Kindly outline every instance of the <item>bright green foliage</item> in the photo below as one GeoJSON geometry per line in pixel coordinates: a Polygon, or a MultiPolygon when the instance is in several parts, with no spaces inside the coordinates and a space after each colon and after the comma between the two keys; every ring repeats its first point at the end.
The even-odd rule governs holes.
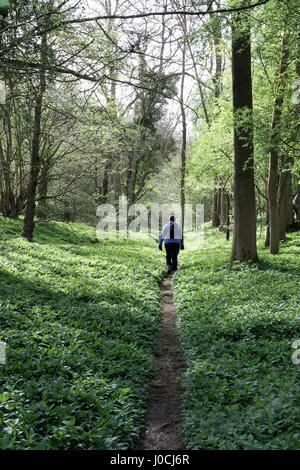
{"type": "Polygon", "coordinates": [[[300,268],[299,264],[300,244],[299,236],[289,236],[289,240],[282,248],[281,257],[270,257],[261,246],[259,257],[261,261],[259,265],[238,264],[232,266],[228,265],[230,246],[220,237],[206,234],[206,248],[200,252],[188,255],[175,280],[175,289],[180,331],[187,364],[184,406],[184,431],[187,447],[195,449],[300,449],[300,427],[299,422],[300,406],[299,395],[300,367],[293,364],[291,358],[293,352],[291,345],[293,341],[300,338],[300,268]]]}
{"type": "MultiPolygon", "coordinates": [[[[266,200],[270,148],[277,148],[280,156],[279,174],[283,174],[287,169],[291,169],[292,176],[292,192],[296,189],[299,177],[299,113],[298,109],[299,103],[299,32],[300,4],[299,0],[273,0],[251,12],[253,100],[253,116],[255,159],[255,177],[257,192],[257,205],[264,214],[266,212],[267,198],[266,200]],[[282,36],[286,37],[287,59],[287,71],[282,80],[282,116],[276,128],[272,130],[272,119],[275,100],[278,96],[279,76],[279,68],[282,55],[282,36]]],[[[229,193],[233,193],[233,138],[231,74],[230,45],[226,34],[230,33],[223,24],[223,41],[220,47],[224,56],[225,67],[222,73],[222,95],[217,101],[208,101],[213,92],[209,89],[210,80],[206,81],[210,93],[205,103],[209,111],[210,123],[209,129],[203,118],[199,121],[198,127],[194,127],[193,140],[189,150],[190,160],[187,170],[187,195],[193,201],[204,201],[209,210],[205,213],[206,221],[210,218],[214,187],[225,187],[229,193]]],[[[248,114],[239,114],[237,130],[241,127],[253,126],[248,114]]],[[[203,38],[203,28],[194,32],[195,40],[203,38]]],[[[208,38],[213,36],[214,28],[208,30],[208,38]]],[[[232,0],[232,5],[240,3],[232,0]]]]}
{"type": "MultiPolygon", "coordinates": [[[[192,201],[199,202],[199,200],[203,201],[205,197],[216,184],[216,180],[229,190],[231,189],[232,166],[233,142],[232,126],[233,126],[231,103],[223,99],[219,110],[209,129],[205,124],[199,126],[197,135],[191,147],[191,157],[188,166],[187,188],[192,201]]],[[[209,209],[212,204],[208,204],[209,209]]]]}
{"type": "Polygon", "coordinates": [[[152,346],[157,330],[160,306],[158,282],[162,272],[162,265],[157,261],[158,254],[150,244],[134,241],[107,241],[91,244],[95,236],[94,230],[79,224],[69,225],[61,223],[37,224],[36,241],[31,244],[19,237],[21,222],[1,218],[0,247],[0,339],[8,342],[7,365],[0,367],[0,448],[27,449],[124,449],[132,446],[139,433],[144,415],[149,380],[153,364],[152,346]]]}
{"type": "Polygon", "coordinates": [[[8,10],[12,2],[10,1],[12,0],[0,0],[0,10],[8,10]]]}

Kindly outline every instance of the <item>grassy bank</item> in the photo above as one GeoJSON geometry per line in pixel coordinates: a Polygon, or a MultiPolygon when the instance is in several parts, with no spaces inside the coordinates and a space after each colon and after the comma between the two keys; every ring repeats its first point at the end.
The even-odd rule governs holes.
{"type": "Polygon", "coordinates": [[[300,367],[293,364],[291,360],[293,340],[300,338],[300,235],[290,235],[287,243],[282,246],[282,255],[275,257],[268,255],[261,242],[259,251],[260,261],[259,265],[229,265],[230,245],[219,236],[206,232],[205,248],[199,252],[185,253],[181,269],[175,279],[175,286],[178,320],[187,366],[184,407],[184,432],[187,445],[195,449],[300,449],[300,443],[300,367]]]}
{"type": "Polygon", "coordinates": [[[158,281],[162,273],[163,262],[151,244],[127,241],[107,241],[91,243],[96,236],[93,229],[81,224],[39,223],[36,230],[35,241],[31,244],[19,237],[21,222],[0,218],[0,339],[8,343],[7,364],[0,367],[0,449],[124,449],[133,446],[142,424],[149,380],[153,364],[152,347],[158,325],[159,311],[159,296],[158,281]]]}

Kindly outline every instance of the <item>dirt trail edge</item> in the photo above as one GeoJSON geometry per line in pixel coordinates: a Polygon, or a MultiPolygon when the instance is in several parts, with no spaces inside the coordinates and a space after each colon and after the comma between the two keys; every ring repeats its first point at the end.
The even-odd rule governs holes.
{"type": "Polygon", "coordinates": [[[161,290],[162,298],[161,303],[162,311],[161,326],[155,350],[156,362],[156,368],[155,377],[151,385],[147,416],[145,428],[138,448],[144,450],[174,450],[183,449],[183,444],[180,437],[181,411],[181,381],[184,367],[180,349],[180,343],[176,328],[176,317],[175,306],[173,301],[172,280],[172,275],[167,275],[161,283],[161,290]]]}

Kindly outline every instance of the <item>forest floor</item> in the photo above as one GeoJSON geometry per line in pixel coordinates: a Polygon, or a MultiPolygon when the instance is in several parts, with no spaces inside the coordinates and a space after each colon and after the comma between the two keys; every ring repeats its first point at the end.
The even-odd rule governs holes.
{"type": "Polygon", "coordinates": [[[7,365],[0,365],[0,449],[127,449],[135,446],[144,423],[150,382],[153,376],[154,362],[153,348],[159,329],[161,307],[159,285],[164,273],[164,261],[152,241],[106,240],[95,243],[95,229],[82,224],[68,224],[57,222],[37,222],[33,244],[20,237],[23,221],[0,218],[0,340],[7,342],[7,365]]]}
{"type": "Polygon", "coordinates": [[[34,242],[29,243],[20,237],[22,221],[0,218],[0,340],[7,342],[7,365],[0,365],[0,449],[133,449],[138,446],[149,449],[300,449],[299,401],[300,367],[292,362],[292,343],[300,338],[300,238],[298,233],[289,235],[278,256],[270,256],[259,237],[259,263],[229,263],[231,242],[207,227],[203,249],[191,250],[187,236],[185,251],[181,255],[181,268],[173,276],[164,278],[164,258],[152,240],[105,240],[95,243],[95,230],[83,224],[45,223],[37,221],[34,242]],[[146,421],[143,439],[139,440],[146,421]]]}
{"type": "Polygon", "coordinates": [[[293,342],[300,339],[300,233],[288,234],[286,242],[281,243],[279,256],[272,256],[264,246],[264,232],[258,240],[259,263],[237,263],[230,265],[231,240],[227,243],[222,234],[218,234],[207,226],[205,232],[205,242],[201,250],[195,251],[187,250],[181,255],[182,267],[174,277],[174,290],[178,325],[185,362],[185,367],[182,423],[185,445],[191,449],[237,450],[260,449],[300,449],[300,428],[299,424],[300,406],[300,366],[292,362],[293,342]]]}
{"type": "Polygon", "coordinates": [[[181,440],[181,384],[183,373],[183,363],[179,339],[176,326],[176,315],[175,306],[173,301],[172,280],[172,275],[167,275],[161,283],[161,291],[162,297],[161,306],[162,314],[161,325],[155,350],[156,361],[155,376],[151,386],[146,424],[140,444],[140,449],[153,450],[169,450],[184,449],[181,440]]]}

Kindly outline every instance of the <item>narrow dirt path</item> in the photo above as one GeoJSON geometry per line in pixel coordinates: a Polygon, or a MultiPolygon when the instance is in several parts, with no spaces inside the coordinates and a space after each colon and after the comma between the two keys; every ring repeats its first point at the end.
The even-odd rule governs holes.
{"type": "Polygon", "coordinates": [[[176,316],[175,307],[173,302],[172,281],[172,275],[167,275],[161,283],[161,290],[162,298],[161,302],[162,310],[161,326],[155,351],[156,361],[156,370],[155,377],[151,385],[146,426],[138,449],[147,450],[171,450],[184,449],[180,436],[181,408],[181,387],[180,385],[183,372],[183,362],[180,350],[180,344],[176,329],[176,316]]]}

